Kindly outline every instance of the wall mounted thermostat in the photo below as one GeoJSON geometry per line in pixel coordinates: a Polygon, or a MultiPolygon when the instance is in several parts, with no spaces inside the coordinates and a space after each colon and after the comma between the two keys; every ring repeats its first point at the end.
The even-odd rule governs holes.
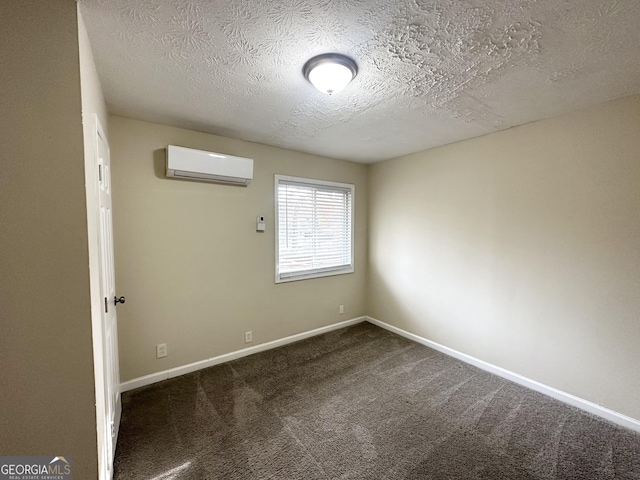
{"type": "Polygon", "coordinates": [[[259,231],[265,231],[265,221],[264,216],[258,216],[257,219],[256,230],[259,231]]]}

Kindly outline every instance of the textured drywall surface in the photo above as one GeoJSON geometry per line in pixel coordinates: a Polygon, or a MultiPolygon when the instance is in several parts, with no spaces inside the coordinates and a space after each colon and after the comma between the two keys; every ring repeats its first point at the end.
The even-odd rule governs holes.
{"type": "Polygon", "coordinates": [[[382,160],[499,130],[640,91],[640,28],[640,3],[636,0],[348,0],[217,0],[80,0],[108,103],[112,113],[323,155],[361,161],[382,160]],[[313,55],[334,51],[351,55],[359,64],[360,74],[347,89],[331,98],[317,91],[301,76],[302,65],[313,55]]]}
{"type": "Polygon", "coordinates": [[[255,345],[364,315],[365,311],[367,165],[319,157],[248,142],[115,116],[109,116],[112,156],[116,285],[127,298],[126,308],[118,310],[121,377],[123,381],[245,348],[244,331],[252,331],[255,345]],[[274,173],[355,184],[355,273],[275,284],[274,173]],[[172,144],[254,158],[254,178],[247,188],[242,187],[169,179],[164,175],[165,147],[172,144]],[[155,345],[167,342],[169,355],[157,360],[155,345]],[[256,232],[256,218],[259,214],[266,218],[266,232],[256,232]],[[339,316],[337,307],[345,305],[345,313],[339,316]]]}
{"type": "Polygon", "coordinates": [[[640,336],[640,140],[640,96],[632,96],[566,115],[370,166],[369,207],[370,256],[367,312],[374,317],[463,352],[640,420],[640,350],[637,343],[640,336]]]}

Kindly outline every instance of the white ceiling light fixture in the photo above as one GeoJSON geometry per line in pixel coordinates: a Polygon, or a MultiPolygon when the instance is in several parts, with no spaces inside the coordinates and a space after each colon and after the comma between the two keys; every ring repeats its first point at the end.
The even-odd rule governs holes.
{"type": "Polygon", "coordinates": [[[358,70],[356,62],[352,59],[344,55],[336,53],[329,53],[316,56],[307,61],[303,68],[303,73],[306,79],[310,81],[319,91],[331,95],[341,91],[356,77],[358,70]]]}

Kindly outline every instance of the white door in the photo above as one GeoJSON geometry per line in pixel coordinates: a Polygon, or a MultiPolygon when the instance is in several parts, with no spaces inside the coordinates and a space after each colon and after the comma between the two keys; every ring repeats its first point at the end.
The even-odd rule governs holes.
{"type": "Polygon", "coordinates": [[[97,136],[97,151],[99,194],[100,224],[99,242],[100,248],[100,279],[103,302],[102,322],[104,385],[104,452],[110,478],[113,461],[121,412],[118,352],[118,341],[116,307],[119,302],[124,303],[124,298],[118,299],[115,291],[112,211],[110,157],[110,153],[106,138],[98,122],[96,122],[97,136]]]}

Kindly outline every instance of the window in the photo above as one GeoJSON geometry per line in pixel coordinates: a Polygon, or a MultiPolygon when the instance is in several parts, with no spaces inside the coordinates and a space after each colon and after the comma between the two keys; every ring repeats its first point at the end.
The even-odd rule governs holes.
{"type": "Polygon", "coordinates": [[[353,206],[355,190],[354,185],[275,175],[276,229],[276,283],[348,273],[353,272],[353,206]]]}

